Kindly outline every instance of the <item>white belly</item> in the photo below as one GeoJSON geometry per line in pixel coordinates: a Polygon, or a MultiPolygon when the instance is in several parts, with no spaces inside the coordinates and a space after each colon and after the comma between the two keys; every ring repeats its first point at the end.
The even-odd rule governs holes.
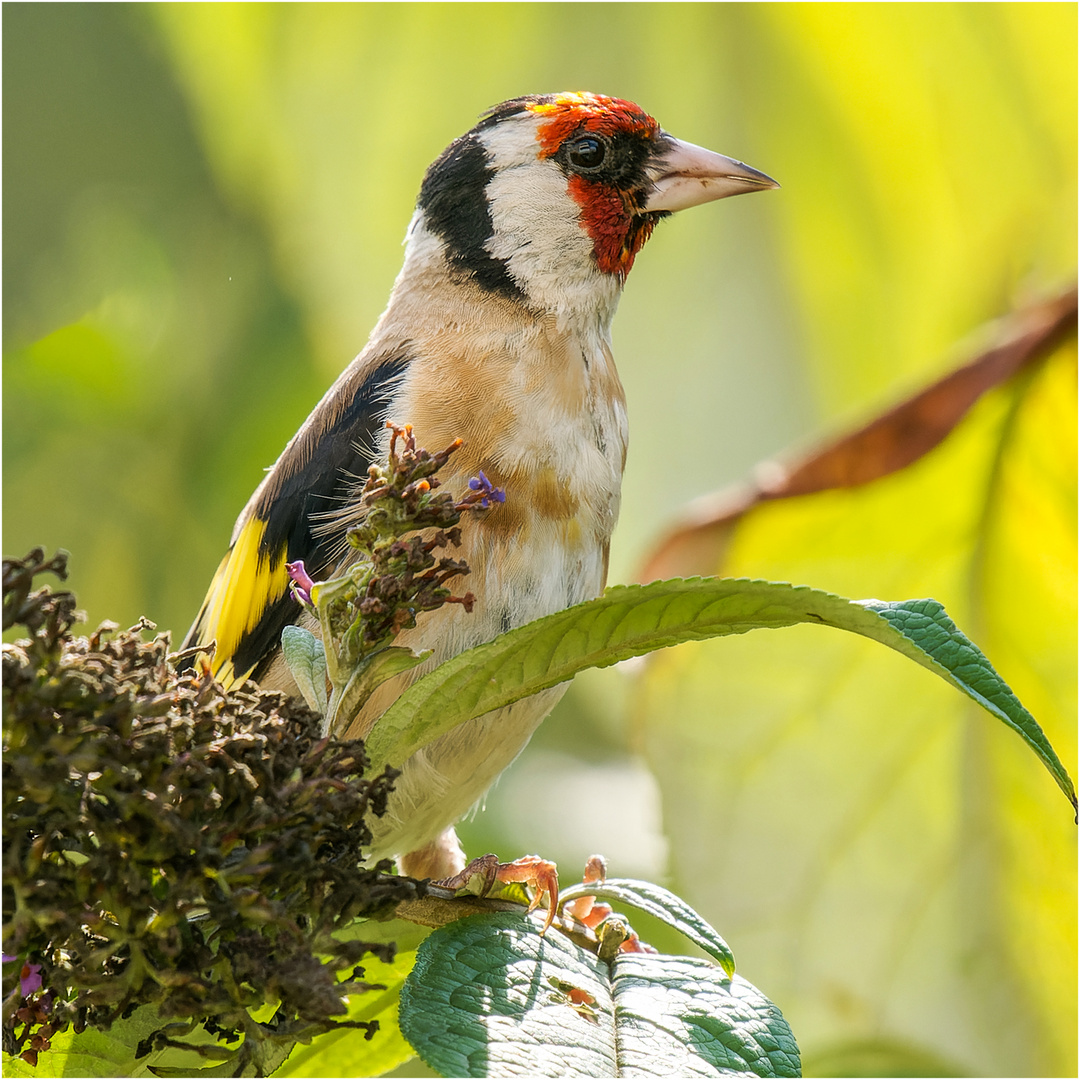
{"type": "MultiPolygon", "coordinates": [[[[467,814],[527,744],[533,733],[565,692],[566,683],[460,725],[405,761],[383,818],[368,821],[374,833],[373,858],[384,858],[415,850],[467,814]]],[[[479,600],[472,615],[452,604],[422,621],[409,636],[408,645],[436,649],[430,666],[491,639],[512,626],[518,626],[599,595],[603,588],[604,555],[599,544],[566,546],[556,541],[555,532],[541,529],[529,541],[508,543],[483,552],[474,549],[465,556],[474,570],[459,588],[475,591],[479,600]]],[[[392,700],[401,690],[399,686],[388,690],[387,697],[392,700]]],[[[381,699],[374,707],[380,712],[385,707],[381,699]]]]}

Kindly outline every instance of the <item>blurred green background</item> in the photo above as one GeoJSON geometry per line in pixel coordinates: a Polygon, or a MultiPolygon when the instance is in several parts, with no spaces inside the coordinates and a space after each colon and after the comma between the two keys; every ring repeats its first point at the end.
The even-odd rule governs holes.
{"type": "MultiPolygon", "coordinates": [[[[695,209],[663,224],[634,268],[613,333],[633,428],[611,581],[630,581],[649,548],[687,499],[737,480],[774,451],[863,419],[963,360],[979,325],[1074,278],[1076,259],[1076,6],[1037,4],[706,4],[4,5],[3,14],[4,225],[3,536],[6,556],[38,544],[72,551],[72,583],[92,623],[148,616],[179,638],[187,628],[246,498],[329,383],[362,346],[399,269],[402,239],[425,166],[487,106],[520,93],[586,88],[637,100],[677,136],[740,158],[778,178],[783,190],[695,209]]],[[[671,652],[639,674],[608,670],[582,678],[464,835],[471,852],[541,850],[571,871],[595,848],[608,854],[614,873],[647,875],[675,885],[728,937],[744,973],[785,1009],[814,1072],[842,1075],[1076,1075],[1075,833],[1052,783],[1016,739],[874,646],[795,630],[671,652]]],[[[881,492],[749,523],[724,572],[800,580],[853,595],[936,595],[983,646],[1043,724],[1070,768],[1075,764],[1075,352],[986,402],[943,451],[881,492]]]]}

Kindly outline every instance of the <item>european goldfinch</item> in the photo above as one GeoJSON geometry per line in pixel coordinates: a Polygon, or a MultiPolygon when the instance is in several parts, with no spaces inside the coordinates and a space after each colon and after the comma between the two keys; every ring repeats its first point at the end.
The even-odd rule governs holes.
{"type": "MultiPolygon", "coordinates": [[[[280,654],[281,629],[297,621],[316,628],[290,593],[286,563],[301,560],[314,578],[330,578],[351,555],[344,533],[363,518],[357,482],[387,451],[386,420],[411,424],[423,445],[433,450],[464,438],[442,478],[446,491],[461,491],[481,472],[506,493],[504,504],[465,527],[461,555],[472,568],[467,586],[477,599],[472,615],[453,604],[422,618],[398,643],[435,652],[430,662],[385,684],[340,737],[364,737],[405,685],[437,663],[529,621],[597,596],[605,586],[610,537],[617,518],[628,434],[625,398],[611,353],[610,328],[626,275],[657,222],[670,212],[733,195],[775,187],[775,181],[742,163],[674,138],[632,102],[586,92],[519,97],[492,108],[429,167],[406,236],[404,266],[366,347],[330,388],[259,485],[235,525],[232,540],[184,646],[216,644],[211,667],[226,686],[250,678],[267,688],[298,692],[280,654]]],[[[385,817],[374,822],[373,858],[396,856],[404,873],[441,878],[457,874],[466,862],[452,829],[515,758],[564,691],[562,685],[460,726],[406,761],[385,817]]]]}

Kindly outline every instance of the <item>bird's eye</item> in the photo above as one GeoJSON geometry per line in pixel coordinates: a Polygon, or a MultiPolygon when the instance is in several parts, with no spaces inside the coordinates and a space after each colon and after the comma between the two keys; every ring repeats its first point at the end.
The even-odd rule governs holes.
{"type": "Polygon", "coordinates": [[[571,164],[582,169],[595,169],[603,163],[606,152],[606,147],[600,139],[592,136],[582,136],[572,141],[568,148],[568,157],[571,164]]]}

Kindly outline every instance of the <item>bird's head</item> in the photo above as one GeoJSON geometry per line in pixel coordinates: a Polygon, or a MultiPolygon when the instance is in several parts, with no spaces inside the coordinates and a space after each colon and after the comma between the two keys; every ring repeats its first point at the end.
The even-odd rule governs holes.
{"type": "Polygon", "coordinates": [[[518,97],[492,108],[473,129],[453,142],[428,170],[422,185],[409,239],[427,248],[437,244],[452,273],[472,280],[481,289],[523,302],[533,308],[566,313],[613,310],[621,285],[657,221],[673,211],[736,194],[779,186],[771,178],[740,162],[672,137],[635,103],[585,92],[518,97]]]}

